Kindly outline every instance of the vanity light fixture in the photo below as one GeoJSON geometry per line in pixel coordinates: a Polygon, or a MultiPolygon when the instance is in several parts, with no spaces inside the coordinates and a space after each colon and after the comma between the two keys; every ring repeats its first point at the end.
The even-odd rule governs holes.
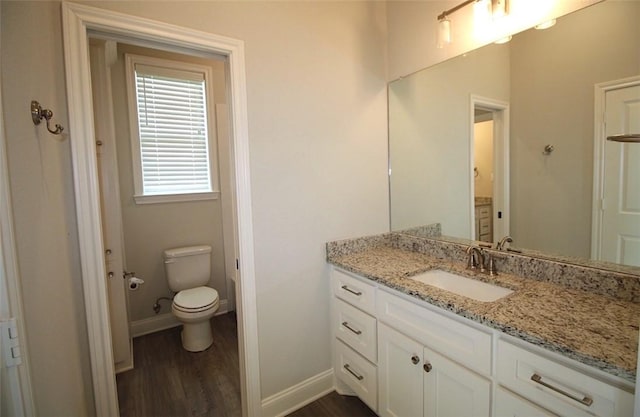
{"type": "Polygon", "coordinates": [[[554,19],[544,22],[541,23],[535,26],[535,29],[540,30],[548,29],[549,28],[553,27],[556,23],[556,19],[554,19]]]}
{"type": "Polygon", "coordinates": [[[442,48],[446,45],[452,43],[451,30],[451,23],[447,16],[470,4],[477,3],[482,7],[486,7],[491,17],[495,20],[505,16],[509,11],[509,0],[467,0],[450,9],[444,11],[439,15],[437,17],[438,22],[437,35],[437,47],[442,48]]]}
{"type": "Polygon", "coordinates": [[[509,5],[508,0],[491,0],[491,14],[494,20],[499,19],[505,16],[509,13],[509,5]]]}
{"type": "Polygon", "coordinates": [[[511,42],[512,36],[510,35],[493,42],[496,44],[501,44],[508,43],[510,40],[511,42]]]}

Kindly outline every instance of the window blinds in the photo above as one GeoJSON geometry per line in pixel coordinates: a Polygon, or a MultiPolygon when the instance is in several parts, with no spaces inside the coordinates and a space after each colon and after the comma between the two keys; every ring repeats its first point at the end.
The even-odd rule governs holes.
{"type": "Polygon", "coordinates": [[[144,195],[159,195],[208,192],[212,191],[210,174],[208,143],[206,97],[204,76],[200,74],[176,70],[164,71],[160,68],[137,64],[135,76],[143,192],[144,195]]]}

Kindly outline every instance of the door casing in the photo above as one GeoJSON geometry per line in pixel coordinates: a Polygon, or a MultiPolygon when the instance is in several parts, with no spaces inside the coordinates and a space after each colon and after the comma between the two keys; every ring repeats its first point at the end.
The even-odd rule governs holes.
{"type": "Polygon", "coordinates": [[[170,49],[194,50],[199,52],[225,56],[228,64],[232,151],[238,239],[239,270],[237,282],[237,307],[242,407],[243,416],[260,414],[260,386],[255,277],[250,185],[248,127],[246,97],[246,83],[243,41],[93,7],[63,1],[62,8],[65,64],[70,136],[83,287],[92,373],[93,391],[97,415],[118,415],[119,413],[109,326],[109,315],[101,225],[100,202],[91,93],[91,84],[88,51],[88,36],[93,31],[170,49]]]}
{"type": "Polygon", "coordinates": [[[503,101],[471,94],[470,100],[469,139],[469,177],[471,239],[478,239],[474,232],[475,228],[474,179],[474,136],[475,108],[493,112],[494,128],[494,152],[493,156],[494,164],[493,206],[492,221],[494,242],[504,236],[509,235],[510,225],[510,197],[509,190],[510,184],[509,179],[510,171],[509,166],[510,116],[509,103],[503,101]],[[501,212],[501,218],[498,218],[497,212],[501,212]]]}
{"type": "Polygon", "coordinates": [[[600,83],[596,84],[594,88],[594,142],[593,175],[592,225],[591,242],[591,259],[597,260],[601,259],[601,245],[603,221],[602,208],[602,203],[604,196],[604,163],[606,138],[605,129],[605,105],[607,92],[614,90],[640,85],[640,76],[632,77],[600,83]]]}

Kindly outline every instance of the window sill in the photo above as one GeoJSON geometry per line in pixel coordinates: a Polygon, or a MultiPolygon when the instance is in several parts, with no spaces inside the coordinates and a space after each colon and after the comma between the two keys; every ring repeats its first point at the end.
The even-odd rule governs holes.
{"type": "Polygon", "coordinates": [[[161,203],[184,202],[194,201],[213,200],[218,200],[220,193],[218,190],[213,192],[183,194],[155,195],[134,195],[134,200],[136,204],[154,204],[161,203]]]}

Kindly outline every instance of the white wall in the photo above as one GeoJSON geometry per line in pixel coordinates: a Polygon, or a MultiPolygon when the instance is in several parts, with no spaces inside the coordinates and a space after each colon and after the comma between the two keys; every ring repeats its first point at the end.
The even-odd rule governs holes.
{"type": "MultiPolygon", "coordinates": [[[[379,2],[196,2],[167,1],[113,2],[88,2],[88,4],[245,40],[254,225],[262,397],[267,397],[330,368],[328,267],[325,262],[325,241],[388,231],[386,76],[386,4],[379,2]]],[[[90,380],[79,267],[69,148],[68,141],[61,143],[32,125],[26,108],[33,97],[54,110],[56,121],[65,125],[66,109],[62,55],[59,2],[17,2],[2,3],[3,79],[5,110],[20,259],[25,285],[25,304],[36,383],[36,400],[41,414],[82,415],[91,414],[90,380]]]]}
{"type": "Polygon", "coordinates": [[[30,101],[35,99],[54,112],[54,122],[66,125],[65,84],[63,66],[60,7],[58,2],[2,2],[2,75],[3,103],[16,238],[32,377],[37,415],[91,415],[93,407],[88,347],[82,291],[70,155],[70,143],[66,136],[56,137],[49,134],[44,126],[34,127],[28,112],[30,101]]]}

